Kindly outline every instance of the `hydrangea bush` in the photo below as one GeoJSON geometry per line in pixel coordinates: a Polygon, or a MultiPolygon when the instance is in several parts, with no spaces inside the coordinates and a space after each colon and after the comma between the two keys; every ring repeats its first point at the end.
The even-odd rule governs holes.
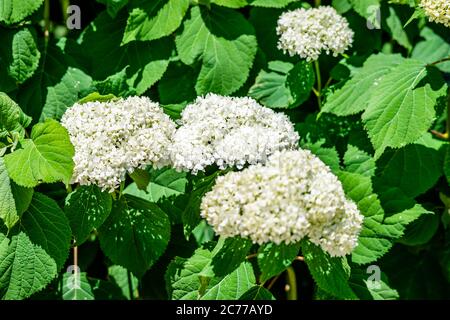
{"type": "Polygon", "coordinates": [[[246,300],[289,299],[450,299],[450,3],[444,0],[335,0],[331,1],[269,0],[108,0],[86,1],[3,0],[0,12],[0,299],[174,299],[246,300]]]}

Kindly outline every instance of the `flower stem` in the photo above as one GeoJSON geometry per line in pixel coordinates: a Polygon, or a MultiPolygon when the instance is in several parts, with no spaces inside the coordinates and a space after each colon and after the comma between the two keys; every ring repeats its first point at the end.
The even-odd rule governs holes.
{"type": "Polygon", "coordinates": [[[446,57],[446,58],[441,59],[432,63],[428,64],[428,66],[434,66],[438,64],[450,61],[450,57],[446,57]]]}
{"type": "Polygon", "coordinates": [[[271,289],[277,280],[279,278],[280,274],[276,276],[272,278],[272,279],[268,285],[266,289],[269,290],[271,289]]]}
{"type": "Polygon", "coordinates": [[[122,181],[120,185],[119,194],[118,199],[120,199],[122,197],[123,191],[125,187],[125,181],[122,181]]]}
{"type": "Polygon", "coordinates": [[[321,4],[321,0],[314,0],[315,7],[319,7],[321,4]]]}
{"type": "Polygon", "coordinates": [[[316,60],[314,61],[315,71],[316,75],[317,83],[316,93],[318,101],[319,111],[322,107],[322,83],[321,79],[320,68],[318,60],[316,60]]]}
{"type": "MultiPolygon", "coordinates": [[[[73,248],[73,273],[74,278],[73,278],[77,285],[79,285],[78,278],[79,280],[78,269],[78,248],[79,247],[75,246],[73,248]]],[[[75,289],[75,300],[77,299],[76,295],[77,291],[75,289]]]]}
{"type": "Polygon", "coordinates": [[[64,21],[67,21],[68,17],[68,15],[67,10],[70,5],[70,0],[60,0],[61,10],[61,11],[64,21]]]}
{"type": "Polygon", "coordinates": [[[287,291],[287,300],[296,300],[298,299],[297,292],[297,282],[295,272],[292,266],[290,266],[286,269],[287,283],[289,286],[288,290],[287,291]]]}
{"type": "Polygon", "coordinates": [[[134,298],[133,291],[132,278],[131,273],[128,269],[127,271],[127,275],[128,285],[129,290],[130,300],[133,300],[134,298]]]}
{"type": "Polygon", "coordinates": [[[246,259],[251,259],[257,257],[258,254],[256,253],[252,253],[254,254],[251,254],[247,256],[246,255],[246,259]]]}
{"type": "Polygon", "coordinates": [[[45,0],[44,5],[44,19],[45,23],[44,28],[45,46],[46,48],[48,43],[49,38],[50,20],[50,0],[45,0]]]}

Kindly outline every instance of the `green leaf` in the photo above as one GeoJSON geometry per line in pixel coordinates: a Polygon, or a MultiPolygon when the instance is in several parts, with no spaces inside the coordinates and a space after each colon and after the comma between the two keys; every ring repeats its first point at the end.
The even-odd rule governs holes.
{"type": "Polygon", "coordinates": [[[192,232],[192,234],[196,240],[197,244],[201,245],[210,241],[212,241],[215,235],[214,231],[211,226],[207,224],[206,220],[201,220],[201,222],[196,226],[192,232]]]}
{"type": "Polygon", "coordinates": [[[238,90],[246,81],[257,51],[257,44],[254,29],[240,13],[229,9],[213,6],[212,10],[194,5],[190,12],[190,18],[185,21],[183,32],[176,37],[176,47],[182,62],[189,65],[201,60],[202,66],[196,84],[196,91],[199,95],[212,92],[224,95],[230,94],[238,90]]]}
{"type": "Polygon", "coordinates": [[[171,119],[177,121],[175,120],[181,119],[181,114],[183,110],[186,106],[188,104],[184,103],[179,103],[181,104],[175,104],[163,105],[162,107],[165,113],[170,116],[171,119]]]}
{"type": "MultiPolygon", "coordinates": [[[[438,34],[434,32],[431,28],[425,27],[420,34],[425,40],[418,43],[414,48],[412,54],[412,58],[423,61],[425,63],[432,63],[438,61],[442,59],[450,56],[450,44],[438,34]]],[[[439,69],[445,72],[450,72],[450,61],[436,65],[439,69]]]]}
{"type": "Polygon", "coordinates": [[[238,237],[234,237],[225,239],[224,238],[220,238],[216,247],[214,250],[212,259],[211,263],[212,269],[215,275],[219,277],[224,276],[232,272],[241,265],[240,264],[246,260],[246,257],[252,246],[252,241],[238,237]]]}
{"type": "Polygon", "coordinates": [[[115,18],[122,8],[126,6],[128,4],[129,0],[97,0],[97,2],[104,4],[107,8],[107,13],[113,18],[115,18]]]}
{"type": "Polygon", "coordinates": [[[279,245],[272,243],[267,244],[263,245],[259,248],[257,258],[258,264],[261,271],[260,281],[264,282],[272,277],[277,275],[284,271],[293,261],[298,254],[300,249],[300,243],[298,243],[287,245],[283,243],[279,245]]]}
{"type": "Polygon", "coordinates": [[[28,188],[22,187],[18,185],[13,181],[9,181],[11,182],[10,187],[11,187],[11,191],[13,195],[17,212],[17,213],[20,217],[28,208],[31,202],[34,191],[32,188],[28,188]]]}
{"type": "Polygon", "coordinates": [[[154,204],[139,198],[129,195],[123,195],[120,200],[114,202],[111,213],[106,221],[99,230],[99,238],[101,247],[104,252],[114,263],[122,266],[128,269],[138,277],[142,277],[147,270],[153,265],[166,249],[170,236],[170,222],[166,214],[154,204]]]}
{"type": "Polygon", "coordinates": [[[33,193],[33,189],[24,188],[16,185],[10,179],[2,158],[0,158],[0,218],[9,230],[16,224],[19,218],[28,207],[33,193]]]}
{"type": "Polygon", "coordinates": [[[25,128],[27,128],[31,122],[32,119],[24,113],[21,109],[9,96],[4,93],[0,92],[0,137],[4,136],[10,132],[17,132],[23,137],[25,132],[25,128]]]}
{"type": "Polygon", "coordinates": [[[88,281],[91,286],[93,294],[94,294],[95,300],[126,300],[121,290],[115,282],[91,278],[88,278],[88,281]]]}
{"type": "Polygon", "coordinates": [[[134,40],[145,41],[158,39],[171,34],[180,26],[184,16],[189,6],[189,0],[167,0],[145,1],[133,1],[137,3],[134,8],[130,13],[124,35],[123,36],[122,44],[126,44],[134,40]]]}
{"type": "Polygon", "coordinates": [[[129,87],[135,90],[137,95],[141,95],[162,77],[168,66],[173,47],[173,39],[167,37],[153,41],[135,42],[122,46],[120,45],[126,22],[124,14],[119,14],[117,18],[113,19],[105,13],[101,13],[84,31],[78,41],[85,56],[81,62],[88,63],[87,67],[91,70],[90,75],[96,80],[103,80],[108,77],[121,71],[126,67],[129,66],[126,70],[127,74],[127,83],[129,87]]]}
{"type": "Polygon", "coordinates": [[[340,162],[339,155],[335,148],[327,148],[322,145],[326,142],[322,139],[313,144],[308,142],[301,147],[309,150],[328,166],[335,172],[339,171],[340,167],[340,162]]]}
{"type": "Polygon", "coordinates": [[[332,0],[332,5],[336,10],[341,15],[349,11],[352,7],[350,0],[332,0]]]}
{"type": "Polygon", "coordinates": [[[88,102],[94,102],[92,101],[103,102],[108,102],[112,100],[116,100],[119,98],[113,94],[109,94],[103,95],[97,92],[93,92],[79,100],[78,103],[80,104],[84,104],[88,102]]]}
{"type": "Polygon", "coordinates": [[[262,70],[257,77],[254,85],[249,90],[249,95],[268,107],[273,108],[293,108],[299,106],[308,99],[315,82],[315,76],[311,64],[305,61],[302,61],[294,65],[283,61],[271,61],[268,66],[268,71],[262,70]]]}
{"type": "Polygon", "coordinates": [[[8,25],[15,24],[23,20],[29,16],[37,10],[44,2],[44,0],[2,0],[0,7],[0,21],[8,25]]]}
{"type": "Polygon", "coordinates": [[[414,246],[423,245],[429,242],[436,233],[438,229],[440,222],[439,216],[436,214],[428,214],[419,217],[416,221],[414,221],[408,225],[405,231],[403,236],[397,242],[410,246],[414,246]]]}
{"type": "Polygon", "coordinates": [[[252,6],[262,7],[269,8],[282,8],[286,6],[291,3],[298,1],[296,0],[251,0],[249,1],[252,6]]]}
{"type": "Polygon", "coordinates": [[[29,207],[27,211],[23,215],[20,222],[20,227],[29,237],[34,244],[38,245],[47,252],[47,254],[55,260],[58,270],[62,268],[68,256],[69,252],[71,236],[71,232],[68,220],[56,202],[52,199],[42,194],[35,192],[29,207]]]}
{"type": "Polygon", "coordinates": [[[17,212],[13,195],[11,189],[11,184],[8,173],[7,174],[6,168],[4,164],[3,158],[0,158],[0,217],[3,221],[3,222],[9,230],[14,226],[19,219],[17,212]]]}
{"type": "Polygon", "coordinates": [[[346,82],[344,86],[336,91],[327,98],[326,102],[321,111],[335,114],[341,116],[345,116],[358,113],[366,109],[373,91],[379,84],[380,79],[385,75],[389,73],[391,69],[400,64],[404,59],[399,55],[388,55],[380,53],[372,56],[367,59],[362,68],[357,70],[355,75],[350,80],[346,82]]]}
{"type": "Polygon", "coordinates": [[[67,130],[54,120],[48,120],[43,123],[36,124],[33,128],[31,134],[31,139],[27,139],[23,140],[21,149],[16,150],[12,153],[4,157],[6,167],[11,178],[15,182],[19,185],[26,187],[33,187],[41,183],[51,183],[61,181],[68,185],[72,175],[74,148],[70,142],[67,130]]]}
{"type": "MultiPolygon", "coordinates": [[[[138,188],[139,190],[143,190],[145,191],[150,182],[151,176],[150,178],[150,173],[146,170],[137,168],[133,172],[129,174],[130,178],[134,181],[134,186],[138,188]]],[[[127,186],[130,187],[130,186],[131,185],[127,186]]]]}
{"type": "Polygon", "coordinates": [[[444,174],[448,183],[450,184],[450,145],[446,145],[445,152],[443,167],[444,174]]]}
{"type": "Polygon", "coordinates": [[[106,79],[99,81],[94,81],[93,84],[99,92],[100,94],[105,95],[112,94],[118,97],[125,97],[137,94],[134,89],[130,88],[127,82],[127,72],[128,66],[123,69],[117,73],[107,77],[106,79]]]}
{"type": "Polygon", "coordinates": [[[386,147],[398,148],[414,142],[427,132],[433,121],[435,116],[435,106],[439,97],[445,95],[445,91],[444,82],[439,79],[433,79],[439,83],[440,89],[436,90],[428,83],[422,86],[418,87],[420,83],[427,75],[427,69],[423,62],[411,59],[406,61],[394,68],[386,75],[381,79],[379,85],[374,88],[367,108],[362,117],[373,145],[376,150],[376,158],[381,155],[386,147]]]}
{"type": "Polygon", "coordinates": [[[330,294],[338,298],[347,299],[355,299],[356,295],[351,288],[348,281],[350,274],[350,269],[345,258],[332,257],[317,246],[305,240],[302,245],[302,252],[306,263],[315,281],[320,288],[330,294]]]}
{"type": "Polygon", "coordinates": [[[278,60],[283,61],[287,59],[287,56],[281,50],[277,48],[277,44],[279,37],[276,32],[277,23],[279,16],[283,13],[283,9],[273,9],[253,7],[250,11],[250,15],[249,20],[255,28],[257,39],[259,49],[263,52],[265,56],[267,61],[273,61],[278,60]]]}
{"type": "Polygon", "coordinates": [[[393,7],[389,7],[389,15],[386,19],[386,23],[389,30],[392,35],[393,39],[397,41],[398,43],[409,51],[412,50],[412,45],[408,37],[408,35],[404,29],[402,22],[398,16],[395,9],[393,7]]]}
{"type": "Polygon", "coordinates": [[[163,77],[158,84],[158,91],[161,104],[175,104],[193,101],[197,96],[195,90],[195,83],[197,75],[195,69],[179,62],[177,63],[171,63],[163,77]]]}
{"type": "Polygon", "coordinates": [[[374,159],[364,151],[363,151],[352,145],[348,145],[347,151],[344,155],[344,162],[346,169],[346,171],[359,174],[370,177],[375,174],[376,164],[374,159]]]}
{"type": "Polygon", "coordinates": [[[240,297],[239,300],[276,300],[272,293],[262,286],[257,285],[251,288],[240,297]]]}
{"type": "Polygon", "coordinates": [[[389,278],[391,286],[397,290],[401,298],[407,300],[421,300],[425,299],[430,300],[439,300],[448,298],[448,284],[441,270],[439,263],[435,257],[433,252],[426,250],[416,253],[411,252],[404,247],[400,246],[396,246],[389,254],[384,257],[380,263],[380,267],[386,274],[389,278]]]}
{"type": "Polygon", "coordinates": [[[12,40],[12,60],[9,66],[9,75],[20,84],[32,76],[38,67],[40,58],[40,53],[37,47],[35,37],[29,28],[24,28],[15,33],[12,40]]]}
{"type": "Polygon", "coordinates": [[[55,261],[43,250],[41,246],[33,243],[25,232],[20,232],[9,239],[0,233],[0,298],[7,300],[15,300],[27,298],[46,287],[57,275],[57,267],[55,261]]]}
{"type": "Polygon", "coordinates": [[[73,273],[69,273],[65,272],[63,276],[62,281],[62,300],[95,300],[94,295],[90,284],[87,278],[87,274],[85,272],[79,273],[76,275],[73,273]]]}
{"type": "Polygon", "coordinates": [[[68,107],[78,100],[80,92],[86,92],[91,88],[92,78],[82,71],[76,68],[68,67],[66,72],[62,77],[59,83],[53,86],[48,88],[45,105],[43,107],[40,119],[42,121],[48,119],[60,119],[68,107]]]}
{"type": "Polygon", "coordinates": [[[366,264],[375,261],[389,251],[392,246],[394,241],[402,236],[405,229],[406,225],[413,221],[422,215],[430,212],[418,205],[412,200],[407,198],[406,206],[404,201],[398,202],[398,192],[393,192],[395,203],[390,203],[386,201],[385,205],[391,209],[390,211],[395,214],[386,215],[376,194],[373,193],[371,178],[356,173],[342,172],[339,176],[340,180],[347,195],[357,204],[358,208],[364,216],[363,227],[358,239],[358,244],[352,253],[352,262],[359,264],[366,264]]]}
{"type": "Polygon", "coordinates": [[[88,186],[81,186],[67,196],[64,209],[66,215],[69,220],[73,235],[77,246],[81,245],[88,237],[91,232],[102,225],[110,213],[112,208],[112,199],[110,194],[103,192],[96,185],[92,185],[88,186]]]}
{"type": "Polygon", "coordinates": [[[40,38],[39,47],[41,54],[40,64],[33,77],[28,80],[19,88],[19,92],[17,96],[18,102],[24,111],[35,119],[35,121],[50,118],[54,118],[59,119],[66,109],[72,105],[91,90],[91,77],[81,70],[65,50],[65,47],[70,39],[62,38],[56,43],[51,39],[46,46],[42,38],[40,38]]]}
{"type": "Polygon", "coordinates": [[[374,10],[378,8],[379,9],[381,5],[379,0],[349,0],[355,11],[362,16],[362,17],[367,18],[371,17],[374,13],[374,10]]]}
{"type": "Polygon", "coordinates": [[[252,265],[248,262],[243,262],[235,271],[228,275],[223,278],[212,278],[209,282],[204,295],[201,298],[201,300],[236,300],[240,297],[247,291],[256,284],[255,276],[253,270],[252,265]]]}
{"type": "Polygon", "coordinates": [[[384,165],[374,181],[376,187],[380,186],[380,189],[385,189],[387,186],[399,188],[407,197],[414,198],[430,189],[438,180],[443,173],[443,159],[439,151],[417,144],[412,144],[400,149],[392,150],[390,159],[384,165]]]}
{"type": "Polygon", "coordinates": [[[152,169],[147,180],[150,181],[142,191],[135,182],[131,184],[124,190],[124,193],[139,197],[151,202],[157,202],[165,198],[168,198],[179,195],[185,192],[187,181],[185,172],[178,172],[173,169],[152,169]]]}
{"type": "Polygon", "coordinates": [[[215,182],[215,178],[220,175],[220,171],[216,171],[213,175],[205,176],[200,178],[194,182],[193,190],[190,192],[188,202],[182,214],[182,220],[184,228],[184,231],[186,238],[189,238],[191,233],[194,229],[199,223],[201,219],[200,214],[200,205],[203,197],[206,193],[210,191],[213,186],[215,182]]]}
{"type": "Polygon", "coordinates": [[[211,0],[211,3],[217,4],[218,5],[227,7],[232,8],[240,8],[244,7],[249,4],[248,3],[249,0],[211,0]]]}
{"type": "Polygon", "coordinates": [[[199,274],[210,262],[212,255],[210,250],[199,248],[194,253],[189,259],[177,257],[169,264],[165,276],[169,298],[173,300],[197,300],[200,296],[199,290],[200,286],[199,274]]]}
{"type": "Polygon", "coordinates": [[[121,291],[123,296],[130,300],[138,298],[138,289],[139,281],[134,275],[130,274],[130,280],[129,277],[129,271],[122,267],[117,265],[108,267],[108,274],[112,281],[117,284],[121,291]],[[132,292],[134,296],[130,297],[130,292],[132,292]],[[131,284],[132,288],[131,291],[129,285],[131,284]]]}
{"type": "Polygon", "coordinates": [[[200,248],[195,251],[193,256],[188,259],[184,258],[176,257],[169,265],[165,276],[169,297],[174,300],[190,300],[205,299],[210,300],[237,299],[248,290],[255,285],[255,277],[251,265],[247,262],[241,263],[239,267],[225,277],[205,277],[201,275],[205,268],[209,268],[214,253],[211,250],[204,248],[200,248]]]}

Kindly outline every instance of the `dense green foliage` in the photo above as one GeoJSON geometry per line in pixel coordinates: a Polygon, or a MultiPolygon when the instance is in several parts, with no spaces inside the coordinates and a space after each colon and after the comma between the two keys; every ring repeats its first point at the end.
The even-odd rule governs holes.
{"type": "Polygon", "coordinates": [[[355,36],[352,48],[339,57],[322,54],[317,64],[283,54],[277,47],[276,22],[282,12],[299,7],[310,8],[321,1],[269,0],[118,0],[70,1],[81,6],[82,29],[66,29],[68,1],[26,0],[3,0],[0,8],[0,297],[6,299],[283,299],[297,296],[284,291],[286,281],[297,281],[299,299],[450,299],[450,171],[449,118],[450,40],[450,29],[427,20],[415,1],[353,0],[322,1],[322,5],[331,5],[348,20],[355,36]],[[302,243],[259,246],[244,238],[219,238],[200,216],[200,200],[213,186],[216,177],[226,172],[212,169],[195,176],[168,168],[135,171],[116,193],[107,193],[94,186],[71,185],[74,149],[65,128],[59,122],[66,109],[79,100],[145,95],[160,103],[173,119],[179,119],[181,110],[198,96],[211,92],[223,95],[252,97],[265,106],[287,114],[300,134],[300,146],[312,151],[337,174],[348,197],[354,201],[365,218],[356,249],[346,257],[332,257],[305,239],[302,243]],[[373,7],[379,10],[380,21],[373,20],[373,7]],[[372,281],[373,269],[374,265],[381,278],[372,281]],[[75,264],[76,275],[66,268],[75,264]]]}

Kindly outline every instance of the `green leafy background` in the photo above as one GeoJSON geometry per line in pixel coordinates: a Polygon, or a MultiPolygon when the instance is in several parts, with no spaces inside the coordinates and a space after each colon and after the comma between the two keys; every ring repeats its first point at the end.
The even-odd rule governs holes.
{"type": "Polygon", "coordinates": [[[284,11],[315,6],[316,1],[274,0],[108,0],[86,1],[2,0],[0,12],[0,298],[78,300],[111,299],[216,299],[255,300],[290,299],[450,299],[450,150],[448,134],[450,61],[437,62],[450,56],[450,31],[442,25],[428,22],[413,1],[361,0],[320,1],[333,7],[347,19],[356,36],[352,48],[339,57],[321,55],[317,65],[285,54],[277,48],[276,20],[284,11]],[[79,100],[106,99],[115,96],[145,95],[161,104],[174,121],[189,101],[211,92],[223,95],[252,97],[266,107],[288,114],[300,136],[300,146],[310,150],[326,163],[339,178],[348,197],[354,201],[365,218],[356,249],[347,257],[333,258],[305,238],[301,243],[256,245],[244,238],[219,238],[200,216],[200,201],[223,172],[212,169],[195,176],[168,168],[137,170],[128,177],[122,192],[107,193],[94,186],[71,185],[74,151],[67,132],[59,122],[66,109],[79,100]],[[70,30],[66,25],[69,3],[81,7],[81,28],[70,30]],[[318,100],[318,77],[322,81],[318,100]]]}

